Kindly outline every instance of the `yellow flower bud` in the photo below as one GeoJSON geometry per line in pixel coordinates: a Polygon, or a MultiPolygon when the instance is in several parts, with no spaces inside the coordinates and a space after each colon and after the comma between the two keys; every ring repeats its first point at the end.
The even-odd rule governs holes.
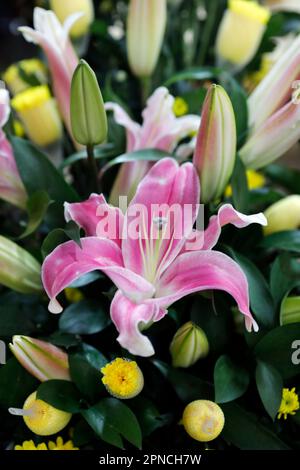
{"type": "Polygon", "coordinates": [[[278,232],[282,231],[295,230],[300,227],[300,195],[292,195],[286,197],[275,203],[270,206],[264,213],[264,214],[267,219],[268,225],[264,227],[264,234],[267,235],[278,232]]]}
{"type": "Polygon", "coordinates": [[[81,12],[83,16],[77,20],[72,27],[70,33],[73,38],[77,38],[84,35],[88,33],[90,26],[94,19],[94,8],[92,0],[50,0],[50,7],[54,12],[58,18],[62,25],[70,15],[74,13],[81,12]]]}
{"type": "Polygon", "coordinates": [[[43,288],[41,282],[41,267],[39,263],[32,255],[12,241],[0,235],[0,283],[18,292],[26,294],[42,292],[43,288]]]}
{"type": "Polygon", "coordinates": [[[217,438],[222,431],[225,421],[224,415],[222,409],[214,402],[206,400],[196,400],[187,405],[183,413],[182,423],[189,436],[198,441],[203,442],[208,442],[217,438]]]}
{"type": "Polygon", "coordinates": [[[71,95],[71,118],[72,132],[75,140],[82,145],[91,146],[103,143],[107,136],[107,119],[101,92],[95,74],[89,65],[84,60],[80,60],[72,78],[71,95]]]}
{"type": "Polygon", "coordinates": [[[216,44],[217,54],[222,61],[229,62],[238,68],[242,68],[252,60],[260,44],[267,23],[270,17],[270,13],[268,9],[259,5],[257,1],[237,0],[229,0],[228,4],[228,8],[225,12],[218,32],[216,44]]]}
{"type": "Polygon", "coordinates": [[[172,362],[174,367],[182,367],[186,368],[196,363],[201,358],[206,357],[209,351],[209,344],[206,336],[203,330],[190,321],[186,323],[178,330],[173,339],[170,346],[170,352],[172,356],[172,362]]]}
{"type": "Polygon", "coordinates": [[[57,409],[42,400],[36,398],[36,392],[33,392],[26,400],[23,407],[24,412],[29,411],[29,413],[23,416],[24,421],[28,428],[34,433],[41,436],[46,436],[58,433],[67,426],[72,416],[71,414],[57,409]]]}
{"type": "Polygon", "coordinates": [[[47,71],[45,66],[43,62],[38,59],[25,59],[15,64],[13,64],[4,72],[2,77],[5,82],[13,95],[20,93],[28,88],[30,88],[30,84],[22,78],[22,73],[32,78],[33,77],[37,82],[42,84],[47,82],[47,71]]]}
{"type": "Polygon", "coordinates": [[[17,113],[30,139],[37,145],[41,147],[45,147],[54,143],[61,139],[62,135],[62,124],[55,100],[51,97],[49,89],[46,85],[39,86],[30,88],[18,94],[12,99],[11,104],[17,113]]]}
{"type": "Polygon", "coordinates": [[[128,399],[133,398],[139,394],[143,388],[144,382],[143,373],[135,361],[133,361],[121,358],[117,358],[101,369],[103,376],[102,381],[110,394],[120,399],[128,399]]]}

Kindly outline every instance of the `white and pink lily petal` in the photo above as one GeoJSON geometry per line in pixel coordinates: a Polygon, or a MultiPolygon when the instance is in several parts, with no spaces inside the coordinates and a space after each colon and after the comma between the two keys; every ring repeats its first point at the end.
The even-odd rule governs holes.
{"type": "MultiPolygon", "coordinates": [[[[216,243],[222,225],[232,222],[237,226],[244,226],[250,223],[263,223],[261,216],[244,216],[235,211],[229,206],[219,213],[218,217],[211,222],[209,247],[206,251],[200,250],[189,253],[185,252],[185,244],[192,231],[197,214],[200,188],[196,171],[190,162],[180,166],[172,158],[165,158],[155,164],[139,185],[136,194],[123,219],[122,240],[117,239],[108,232],[100,237],[89,236],[81,240],[82,248],[70,241],[59,246],[44,261],[42,272],[43,284],[50,299],[50,310],[54,312],[62,311],[55,297],[73,281],[89,271],[100,269],[119,287],[111,306],[111,317],[119,333],[118,342],[133,354],[148,356],[154,353],[150,340],[141,331],[162,318],[171,304],[182,297],[191,293],[208,289],[219,289],[229,293],[236,301],[240,310],[245,316],[247,329],[258,328],[249,311],[248,285],[244,274],[239,266],[230,258],[224,254],[208,250],[216,243]],[[188,206],[188,212],[183,211],[188,206]]],[[[69,204],[66,210],[68,217],[73,217],[90,235],[94,235],[97,224],[92,207],[97,204],[96,200],[97,196],[93,195],[90,199],[82,204],[69,204]],[[85,211],[86,215],[85,221],[83,215],[85,211]]],[[[106,204],[102,196],[98,196],[98,205],[106,204]]]]}
{"type": "Polygon", "coordinates": [[[70,120],[70,97],[71,81],[73,73],[78,63],[78,59],[69,37],[70,30],[75,23],[81,18],[82,13],[78,12],[73,14],[68,17],[63,26],[61,24],[53,11],[35,7],[33,18],[34,29],[26,26],[19,28],[26,40],[38,45],[43,49],[48,61],[52,79],[54,92],[64,121],[69,132],[71,131],[70,120]]]}

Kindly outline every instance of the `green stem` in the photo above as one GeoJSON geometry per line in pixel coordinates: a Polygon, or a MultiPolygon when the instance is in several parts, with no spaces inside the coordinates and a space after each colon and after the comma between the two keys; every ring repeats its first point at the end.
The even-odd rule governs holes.
{"type": "Polygon", "coordinates": [[[93,191],[100,193],[100,184],[98,178],[98,169],[96,161],[94,154],[94,146],[92,145],[88,145],[87,147],[87,151],[88,163],[91,181],[92,183],[93,191]]]}
{"type": "Polygon", "coordinates": [[[198,60],[198,65],[202,66],[205,62],[206,57],[208,50],[209,45],[215,24],[217,14],[219,6],[219,0],[210,0],[207,4],[207,16],[204,27],[202,35],[201,48],[198,60]]]}
{"type": "Polygon", "coordinates": [[[147,100],[150,94],[151,86],[151,78],[149,77],[145,77],[140,79],[141,89],[141,95],[142,103],[143,107],[145,107],[147,100]]]}

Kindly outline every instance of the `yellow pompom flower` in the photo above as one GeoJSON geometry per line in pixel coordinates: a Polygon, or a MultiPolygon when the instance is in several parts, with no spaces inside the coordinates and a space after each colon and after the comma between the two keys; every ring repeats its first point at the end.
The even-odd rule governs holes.
{"type": "Polygon", "coordinates": [[[144,385],[144,380],[142,372],[135,361],[133,361],[121,358],[117,358],[101,369],[103,376],[102,381],[109,393],[117,398],[124,399],[129,399],[138,395],[141,391],[144,385]]]}
{"type": "Polygon", "coordinates": [[[48,86],[44,85],[30,88],[16,95],[11,101],[11,105],[17,113],[25,129],[27,134],[32,141],[39,146],[45,147],[54,143],[61,139],[62,135],[62,124],[55,100],[51,96],[48,86]]]}
{"type": "Polygon", "coordinates": [[[23,410],[25,411],[23,418],[25,423],[30,430],[34,433],[41,436],[46,436],[58,433],[68,424],[72,416],[71,414],[55,408],[42,400],[37,399],[37,393],[33,392],[26,400],[23,406],[23,410]]]}
{"type": "Polygon", "coordinates": [[[48,450],[48,449],[45,443],[41,443],[37,445],[31,440],[29,441],[25,441],[20,445],[15,445],[14,450],[23,450],[21,451],[27,450],[31,451],[34,450],[48,450]]]}
{"type": "MultiPolygon", "coordinates": [[[[250,191],[251,190],[258,189],[264,187],[266,183],[266,180],[263,174],[255,171],[253,170],[247,170],[246,174],[248,187],[250,191]]],[[[225,197],[231,197],[232,195],[232,189],[231,185],[228,185],[225,191],[225,197]]]]}
{"type": "Polygon", "coordinates": [[[205,400],[197,400],[188,404],[184,410],[183,414],[182,423],[189,436],[198,441],[203,442],[208,442],[213,440],[219,436],[224,426],[225,421],[223,412],[217,404],[211,401],[205,400]]]}
{"type": "Polygon", "coordinates": [[[270,13],[268,9],[260,5],[257,1],[235,0],[229,0],[228,4],[228,8],[225,13],[221,22],[217,37],[216,49],[219,58],[230,63],[239,68],[243,67],[252,60],[258,48],[265,30],[266,25],[270,17],[270,13]]]}
{"type": "Polygon", "coordinates": [[[66,299],[71,303],[76,303],[84,299],[84,295],[83,294],[80,290],[76,288],[72,288],[68,287],[67,289],[66,287],[64,291],[66,299]]]}
{"type": "Polygon", "coordinates": [[[29,86],[31,85],[22,78],[22,72],[27,75],[33,76],[42,84],[47,82],[47,71],[45,66],[43,62],[38,59],[25,59],[9,66],[7,70],[3,73],[2,77],[5,82],[13,95],[17,94],[31,87],[29,86]]]}
{"type": "Polygon", "coordinates": [[[70,440],[64,443],[64,442],[61,436],[58,436],[55,442],[51,441],[48,442],[49,451],[50,450],[65,450],[63,451],[70,450],[79,450],[79,448],[74,446],[74,443],[70,440]]]}
{"type": "Polygon", "coordinates": [[[188,105],[186,101],[181,97],[176,97],[174,101],[173,107],[173,111],[176,117],[180,117],[188,113],[188,105]]]}
{"type": "Polygon", "coordinates": [[[278,419],[279,419],[283,416],[286,420],[288,415],[295,415],[297,410],[299,410],[300,407],[299,402],[299,398],[296,392],[295,387],[290,390],[288,388],[284,388],[282,392],[282,399],[278,413],[278,419]]]}

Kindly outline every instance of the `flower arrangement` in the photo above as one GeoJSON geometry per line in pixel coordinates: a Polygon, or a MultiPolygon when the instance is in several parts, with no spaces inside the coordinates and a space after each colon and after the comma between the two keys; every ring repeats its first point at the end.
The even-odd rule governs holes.
{"type": "Polygon", "coordinates": [[[300,133],[300,9],[297,1],[201,0],[58,1],[52,0],[27,9],[28,22],[18,28],[20,48],[31,47],[36,56],[26,60],[27,53],[2,67],[0,93],[0,448],[4,450],[93,450],[106,453],[116,449],[179,450],[276,450],[299,449],[300,403],[300,173],[298,160],[300,133]]]}

